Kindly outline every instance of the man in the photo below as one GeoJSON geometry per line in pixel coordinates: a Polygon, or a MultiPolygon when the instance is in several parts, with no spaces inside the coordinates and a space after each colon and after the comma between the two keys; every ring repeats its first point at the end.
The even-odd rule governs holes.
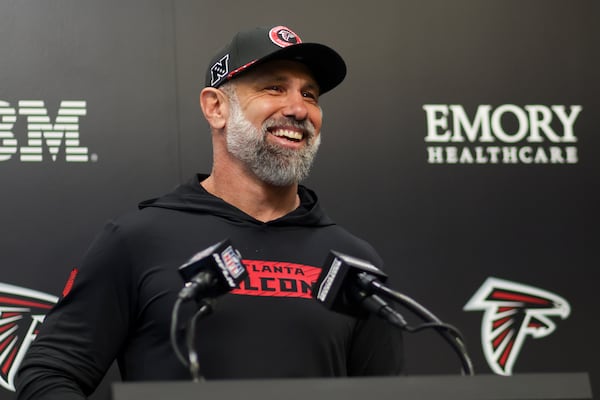
{"type": "MultiPolygon", "coordinates": [[[[305,43],[289,28],[277,26],[238,33],[209,65],[199,103],[212,132],[214,160],[211,175],[198,175],[166,196],[141,203],[140,210],[108,223],[86,254],[70,292],[63,297],[47,317],[38,336],[22,363],[17,380],[19,399],[81,399],[92,393],[115,358],[124,381],[191,379],[189,371],[178,360],[169,339],[172,308],[183,283],[176,269],[195,253],[227,237],[240,252],[249,275],[232,293],[219,297],[213,314],[197,323],[197,345],[202,375],[207,379],[356,376],[398,374],[401,365],[400,334],[376,318],[361,320],[329,311],[311,299],[310,288],[331,248],[381,265],[381,261],[371,246],[342,229],[324,214],[314,192],[298,184],[307,175],[319,144],[322,115],[318,97],[336,86],[345,78],[346,64],[335,51],[321,44],[305,43]]],[[[184,348],[184,326],[196,309],[190,303],[181,312],[177,335],[179,347],[184,348]]]]}

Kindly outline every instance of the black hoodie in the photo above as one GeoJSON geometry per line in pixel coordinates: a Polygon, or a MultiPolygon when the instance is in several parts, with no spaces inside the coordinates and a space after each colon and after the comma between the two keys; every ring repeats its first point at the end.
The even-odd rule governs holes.
{"type": "MultiPolygon", "coordinates": [[[[140,210],[108,223],[87,252],[71,290],[46,317],[39,334],[22,363],[17,380],[17,388],[21,399],[80,399],[94,390],[113,361],[117,359],[123,380],[134,381],[190,379],[189,371],[177,360],[169,339],[171,314],[176,297],[183,283],[176,269],[197,252],[228,237],[242,255],[250,276],[233,292],[218,298],[214,313],[197,324],[197,345],[202,375],[208,379],[226,379],[387,375],[399,373],[401,366],[401,339],[399,333],[378,319],[359,320],[329,311],[310,298],[310,287],[318,277],[320,267],[331,248],[381,265],[381,260],[369,244],[355,237],[329,219],[320,208],[315,192],[299,186],[300,208],[276,220],[263,223],[205,191],[199,183],[205,176],[199,175],[165,196],[140,203],[140,210]]],[[[185,324],[196,309],[188,303],[180,310],[179,345],[183,349],[185,324]]]]}

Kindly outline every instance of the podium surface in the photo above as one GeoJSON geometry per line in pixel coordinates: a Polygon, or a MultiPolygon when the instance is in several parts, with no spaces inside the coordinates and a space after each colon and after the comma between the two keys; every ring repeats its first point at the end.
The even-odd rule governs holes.
{"type": "Polygon", "coordinates": [[[495,375],[461,376],[438,375],[424,376],[335,378],[328,378],[253,380],[218,380],[195,383],[184,381],[113,383],[113,400],[150,400],[225,399],[296,400],[304,400],[311,398],[333,400],[392,400],[428,400],[432,399],[489,400],[568,400],[593,399],[588,373],[544,373],[542,374],[523,374],[506,377],[495,375]]]}

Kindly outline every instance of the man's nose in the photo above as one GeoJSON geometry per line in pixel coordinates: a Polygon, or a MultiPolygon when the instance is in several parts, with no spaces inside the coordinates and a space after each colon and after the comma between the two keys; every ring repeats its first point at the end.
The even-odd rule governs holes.
{"type": "Polygon", "coordinates": [[[304,121],[308,116],[308,106],[307,108],[306,100],[302,94],[298,92],[294,92],[292,93],[288,93],[288,96],[286,96],[286,103],[284,109],[282,110],[283,114],[287,117],[292,118],[298,121],[304,121]]]}

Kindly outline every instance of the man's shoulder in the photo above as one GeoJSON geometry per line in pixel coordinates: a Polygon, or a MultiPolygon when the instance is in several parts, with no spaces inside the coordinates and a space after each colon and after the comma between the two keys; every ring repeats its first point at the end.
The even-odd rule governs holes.
{"type": "Polygon", "coordinates": [[[341,225],[337,224],[329,226],[325,229],[328,243],[332,250],[333,250],[370,261],[377,264],[381,264],[381,258],[375,249],[375,248],[369,241],[353,232],[341,225]]]}
{"type": "Polygon", "coordinates": [[[127,236],[149,231],[164,226],[170,219],[168,215],[176,211],[159,208],[145,208],[143,209],[132,210],[120,214],[109,220],[105,224],[104,229],[115,233],[119,233],[127,236]]]}

